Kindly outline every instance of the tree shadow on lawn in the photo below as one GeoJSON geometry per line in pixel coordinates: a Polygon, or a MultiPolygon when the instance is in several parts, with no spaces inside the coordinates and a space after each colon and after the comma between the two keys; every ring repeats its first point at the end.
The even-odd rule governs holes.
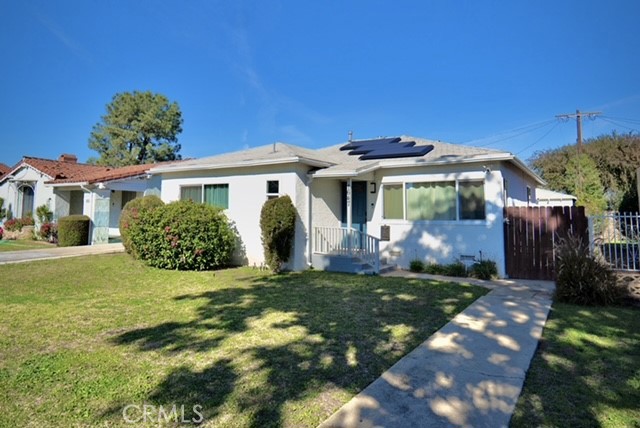
{"type": "MultiPolygon", "coordinates": [[[[477,288],[453,285],[440,288],[423,281],[312,272],[255,277],[241,281],[237,287],[219,288],[204,293],[178,296],[177,301],[202,300],[194,320],[185,323],[171,322],[125,332],[113,340],[118,345],[136,345],[140,351],[160,350],[173,354],[184,352],[212,355],[215,362],[200,372],[184,366],[170,373],[149,396],[148,400],[159,404],[184,403],[186,399],[203,406],[205,421],[215,418],[223,404],[230,405],[240,415],[250,415],[247,426],[317,425],[344,403],[331,395],[337,388],[353,395],[370,383],[402,356],[418,345],[460,311],[486,292],[477,288]],[[300,412],[315,412],[312,416],[292,414],[283,407],[316,396],[313,406],[300,412]]],[[[120,412],[122,407],[114,404],[111,413],[120,412]]]]}
{"type": "Polygon", "coordinates": [[[534,357],[515,414],[511,421],[511,427],[545,426],[572,427],[601,427],[603,419],[610,419],[608,426],[640,427],[640,366],[640,318],[637,310],[625,308],[595,308],[555,303],[545,330],[544,336],[534,357]]]}

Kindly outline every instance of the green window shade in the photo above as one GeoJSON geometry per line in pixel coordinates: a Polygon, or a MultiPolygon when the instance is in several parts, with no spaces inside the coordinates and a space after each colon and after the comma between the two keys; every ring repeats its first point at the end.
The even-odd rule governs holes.
{"type": "Polygon", "coordinates": [[[383,215],[384,219],[403,219],[403,192],[402,185],[383,185],[383,215]]]}
{"type": "Polygon", "coordinates": [[[460,214],[459,218],[462,220],[480,220],[485,219],[485,207],[484,184],[483,182],[459,182],[459,204],[460,214]]]}
{"type": "Polygon", "coordinates": [[[212,185],[205,185],[205,203],[214,206],[225,209],[228,209],[229,186],[228,184],[216,184],[212,185]]]}
{"type": "Polygon", "coordinates": [[[181,187],[180,200],[190,200],[197,203],[202,203],[202,186],[184,186],[186,187],[181,187]]]}
{"type": "Polygon", "coordinates": [[[407,196],[407,220],[456,220],[456,199],[455,182],[434,182],[432,183],[408,183],[406,192],[407,196]]]}

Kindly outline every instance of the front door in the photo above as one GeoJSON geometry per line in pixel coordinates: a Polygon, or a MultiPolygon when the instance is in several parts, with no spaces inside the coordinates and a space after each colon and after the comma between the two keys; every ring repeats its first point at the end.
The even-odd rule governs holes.
{"type": "MultiPolygon", "coordinates": [[[[352,227],[361,232],[366,233],[367,219],[367,181],[352,181],[352,227]]],[[[341,196],[342,202],[341,206],[342,226],[347,228],[347,183],[342,181],[342,189],[341,196]]]]}

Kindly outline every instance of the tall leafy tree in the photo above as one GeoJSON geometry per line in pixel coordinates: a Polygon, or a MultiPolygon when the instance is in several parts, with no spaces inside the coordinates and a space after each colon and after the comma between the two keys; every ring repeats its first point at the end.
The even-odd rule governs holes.
{"type": "Polygon", "coordinates": [[[89,148],[98,152],[100,156],[89,160],[90,163],[108,166],[123,166],[181,159],[179,152],[181,148],[177,137],[182,131],[183,120],[180,108],[176,102],[171,102],[163,95],[150,92],[134,92],[117,93],[106,107],[107,112],[94,127],[89,139],[89,148]]]}
{"type": "MultiPolygon", "coordinates": [[[[638,211],[637,177],[636,171],[640,164],[640,136],[635,134],[621,134],[613,133],[586,140],[583,146],[583,153],[589,156],[594,162],[604,190],[609,209],[621,211],[638,211]]],[[[532,167],[547,181],[550,188],[554,190],[571,193],[577,184],[572,181],[576,176],[567,173],[567,168],[571,159],[578,155],[575,146],[571,145],[551,150],[537,152],[529,162],[532,167]]]]}
{"type": "Polygon", "coordinates": [[[596,164],[587,154],[579,154],[571,158],[566,165],[566,178],[569,185],[568,191],[577,197],[579,205],[585,206],[587,214],[598,214],[603,212],[607,207],[607,202],[605,198],[604,189],[596,164]]]}

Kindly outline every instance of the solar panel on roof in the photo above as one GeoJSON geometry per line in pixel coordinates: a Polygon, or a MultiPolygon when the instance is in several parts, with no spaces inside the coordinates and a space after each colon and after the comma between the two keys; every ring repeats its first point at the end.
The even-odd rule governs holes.
{"type": "Polygon", "coordinates": [[[415,146],[416,143],[412,141],[408,142],[405,142],[397,144],[390,145],[377,145],[374,147],[370,146],[372,145],[360,147],[356,149],[349,152],[350,155],[359,155],[366,154],[372,151],[385,150],[389,147],[397,150],[401,150],[403,148],[407,148],[415,146]]]}
{"type": "Polygon", "coordinates": [[[428,145],[426,146],[411,147],[399,150],[396,148],[386,148],[378,150],[375,150],[363,155],[358,159],[363,160],[384,159],[425,156],[425,155],[434,149],[434,145],[428,145]]]}
{"type": "Polygon", "coordinates": [[[401,138],[383,138],[370,140],[352,141],[340,148],[340,150],[348,150],[350,155],[360,155],[359,160],[384,159],[424,156],[431,151],[435,147],[433,145],[421,146],[416,146],[415,141],[407,141],[401,142],[401,138]]]}
{"type": "Polygon", "coordinates": [[[385,138],[365,140],[353,141],[341,147],[340,150],[350,150],[357,149],[361,147],[365,147],[381,145],[400,142],[401,138],[396,137],[394,138],[385,138]]]}

